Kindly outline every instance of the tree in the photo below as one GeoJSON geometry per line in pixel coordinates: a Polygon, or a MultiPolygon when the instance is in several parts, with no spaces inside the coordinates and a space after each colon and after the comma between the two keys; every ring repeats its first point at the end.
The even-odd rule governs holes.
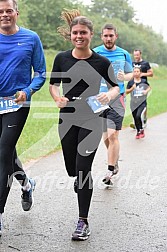
{"type": "Polygon", "coordinates": [[[135,12],[132,7],[128,5],[128,0],[92,0],[92,4],[89,6],[84,6],[81,2],[81,0],[32,0],[19,0],[19,11],[20,9],[19,25],[24,26],[37,32],[39,35],[43,44],[44,49],[53,49],[58,51],[62,50],[66,50],[72,47],[71,43],[65,40],[57,33],[57,29],[62,23],[60,19],[61,12],[64,8],[68,9],[72,9],[76,8],[80,10],[81,14],[86,16],[92,20],[94,25],[94,36],[91,44],[92,48],[102,43],[100,36],[102,27],[107,23],[113,23],[117,27],[119,36],[117,44],[132,53],[135,48],[140,48],[143,52],[143,54],[148,61],[157,63],[167,65],[167,43],[164,42],[162,37],[154,32],[151,28],[139,23],[135,23],[134,21],[135,12]]]}
{"type": "Polygon", "coordinates": [[[32,1],[26,0],[22,0],[22,5],[23,3],[26,7],[27,15],[27,26],[31,29],[37,32],[40,37],[43,44],[44,49],[52,48],[57,49],[62,45],[62,38],[60,42],[60,38],[57,33],[57,27],[61,24],[60,15],[63,8],[72,9],[73,5],[70,1],[66,0],[57,0],[55,3],[55,0],[30,0],[32,1]]]}
{"type": "Polygon", "coordinates": [[[21,0],[20,0],[18,5],[19,13],[18,23],[20,26],[27,27],[28,25],[27,20],[28,22],[27,11],[27,4],[26,4],[21,0]]]}
{"type": "Polygon", "coordinates": [[[107,17],[111,19],[114,18],[118,18],[123,21],[126,22],[133,19],[135,15],[134,9],[128,4],[128,0],[116,0],[118,1],[112,0],[92,0],[92,7],[90,7],[91,11],[92,11],[95,13],[101,14],[99,15],[102,17],[107,17]]]}

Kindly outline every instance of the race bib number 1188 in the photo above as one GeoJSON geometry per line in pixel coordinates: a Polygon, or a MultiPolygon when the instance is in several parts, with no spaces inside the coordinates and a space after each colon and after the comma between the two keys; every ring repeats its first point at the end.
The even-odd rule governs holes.
{"type": "Polygon", "coordinates": [[[0,114],[1,114],[17,111],[21,106],[22,108],[22,104],[17,104],[14,100],[17,98],[14,95],[13,96],[5,97],[0,97],[0,114]]]}

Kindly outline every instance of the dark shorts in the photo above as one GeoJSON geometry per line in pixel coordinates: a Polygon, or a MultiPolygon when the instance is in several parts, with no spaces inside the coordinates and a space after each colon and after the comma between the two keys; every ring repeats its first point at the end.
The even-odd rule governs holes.
{"type": "Polygon", "coordinates": [[[122,125],[125,112],[125,97],[124,95],[120,95],[110,106],[110,108],[105,110],[101,115],[103,118],[103,132],[107,132],[107,128],[118,130],[120,130],[122,129],[122,125]]]}

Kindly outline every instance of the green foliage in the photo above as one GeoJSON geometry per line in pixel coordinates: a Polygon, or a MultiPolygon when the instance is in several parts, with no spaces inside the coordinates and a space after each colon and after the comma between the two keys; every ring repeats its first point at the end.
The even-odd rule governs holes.
{"type": "Polygon", "coordinates": [[[60,14],[64,8],[69,9],[76,8],[80,10],[81,14],[86,16],[93,21],[95,34],[91,46],[94,47],[102,43],[100,37],[101,29],[105,23],[113,23],[118,29],[119,38],[118,39],[117,44],[132,53],[134,49],[138,48],[142,50],[143,54],[143,58],[148,60],[148,61],[157,63],[161,65],[167,65],[167,43],[164,42],[162,36],[154,32],[151,27],[145,26],[144,25],[133,21],[134,20],[135,12],[130,5],[128,0],[92,0],[92,4],[89,6],[84,6],[81,0],[55,0],[35,0],[19,0],[19,8],[20,12],[19,21],[19,25],[32,29],[38,33],[43,43],[44,49],[66,50],[72,47],[71,43],[64,40],[57,32],[57,28],[63,23],[60,19],[60,14]]]}
{"type": "Polygon", "coordinates": [[[134,17],[134,12],[132,7],[130,6],[129,5],[127,0],[116,0],[118,1],[112,0],[92,0],[92,4],[91,11],[95,13],[98,13],[102,18],[105,17],[112,19],[113,18],[118,18],[124,22],[126,22],[130,20],[134,17]],[[120,7],[121,5],[121,9],[120,7]]]}
{"type": "Polygon", "coordinates": [[[66,0],[57,0],[56,2],[53,0],[30,0],[32,1],[25,0],[21,0],[21,4],[22,3],[20,7],[26,6],[26,10],[27,14],[26,23],[29,28],[37,32],[39,35],[43,44],[44,48],[44,49],[53,48],[60,48],[62,44],[62,38],[61,41],[57,33],[57,28],[60,24],[60,15],[63,8],[72,9],[73,5],[70,1],[66,0]]]}
{"type": "Polygon", "coordinates": [[[27,14],[28,16],[27,8],[28,8],[26,3],[25,3],[21,0],[20,0],[18,6],[19,10],[19,14],[18,23],[19,25],[24,27],[28,27],[28,18],[27,14]]]}

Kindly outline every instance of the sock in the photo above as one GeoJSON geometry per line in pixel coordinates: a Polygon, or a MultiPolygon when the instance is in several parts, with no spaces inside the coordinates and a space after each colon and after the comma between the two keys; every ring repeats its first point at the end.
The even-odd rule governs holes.
{"type": "Polygon", "coordinates": [[[113,171],[114,171],[114,166],[112,165],[108,165],[108,170],[113,171]]]}
{"type": "Polygon", "coordinates": [[[88,222],[86,218],[79,217],[79,219],[84,221],[87,226],[88,224],[88,222]]]}
{"type": "Polygon", "coordinates": [[[22,188],[24,191],[29,191],[31,189],[31,185],[29,181],[29,179],[27,183],[24,187],[23,185],[22,188]]]}

